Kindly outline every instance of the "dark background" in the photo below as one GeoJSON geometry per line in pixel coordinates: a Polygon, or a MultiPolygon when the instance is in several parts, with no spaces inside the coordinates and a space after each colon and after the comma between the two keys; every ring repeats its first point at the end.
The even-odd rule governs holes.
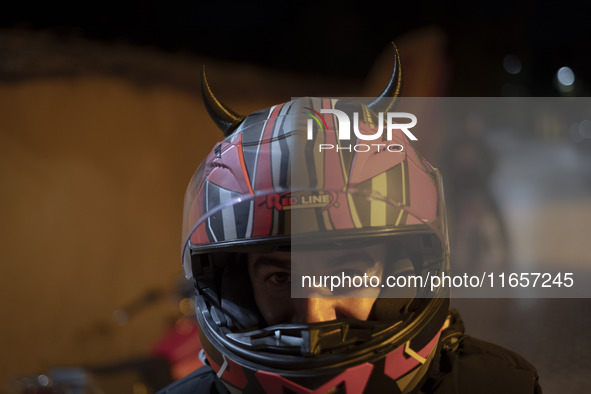
{"type": "Polygon", "coordinates": [[[393,2],[381,3],[346,1],[304,2],[256,2],[230,1],[204,2],[177,0],[170,2],[149,1],[105,2],[77,2],[66,6],[48,2],[41,4],[24,2],[7,6],[0,15],[0,24],[4,27],[15,27],[50,31],[64,37],[72,36],[107,42],[126,42],[134,45],[154,47],[172,52],[186,52],[233,61],[248,62],[292,72],[308,72],[361,79],[365,76],[372,62],[389,41],[410,30],[432,25],[444,29],[449,39],[448,51],[453,63],[453,71],[446,95],[453,96],[553,96],[560,95],[553,82],[556,71],[563,66],[569,66],[576,75],[575,89],[569,95],[588,95],[591,64],[588,40],[591,35],[589,18],[591,6],[573,2],[495,1],[470,4],[443,2],[393,2]],[[523,71],[512,76],[503,70],[503,58],[508,54],[519,56],[523,71]],[[514,87],[508,91],[501,88],[508,82],[514,87]]]}

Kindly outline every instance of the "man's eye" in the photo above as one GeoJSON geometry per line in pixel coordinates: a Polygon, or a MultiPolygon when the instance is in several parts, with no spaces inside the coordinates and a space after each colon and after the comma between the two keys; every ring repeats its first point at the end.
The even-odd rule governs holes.
{"type": "Polygon", "coordinates": [[[268,280],[272,283],[276,285],[283,285],[288,283],[291,281],[291,277],[290,273],[286,272],[278,272],[271,274],[268,278],[268,280]]]}

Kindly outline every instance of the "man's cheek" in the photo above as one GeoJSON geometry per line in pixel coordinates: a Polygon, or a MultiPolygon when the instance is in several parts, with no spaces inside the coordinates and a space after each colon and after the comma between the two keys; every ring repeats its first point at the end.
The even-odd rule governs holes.
{"type": "Polygon", "coordinates": [[[271,325],[290,322],[291,320],[291,316],[293,313],[291,306],[289,303],[276,300],[278,302],[272,305],[267,305],[262,313],[267,323],[271,325]]]}

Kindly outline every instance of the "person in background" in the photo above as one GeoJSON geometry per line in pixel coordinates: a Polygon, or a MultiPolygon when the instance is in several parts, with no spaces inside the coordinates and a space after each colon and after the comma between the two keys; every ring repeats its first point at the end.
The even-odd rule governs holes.
{"type": "Polygon", "coordinates": [[[217,100],[202,72],[202,90],[206,108],[224,135],[196,171],[186,191],[183,226],[183,265],[187,278],[192,278],[196,288],[196,304],[204,367],[164,389],[160,393],[340,393],[541,393],[536,369],[516,353],[466,335],[459,313],[449,309],[450,288],[385,285],[388,277],[406,282],[450,271],[449,250],[441,174],[414,149],[404,132],[385,133],[380,114],[391,110],[400,93],[402,78],[399,55],[395,48],[395,65],[391,79],[381,95],[367,104],[345,99],[299,98],[243,117],[217,100]],[[345,140],[347,128],[352,126],[356,137],[345,140]],[[342,113],[350,115],[353,125],[343,123],[342,113]]]}

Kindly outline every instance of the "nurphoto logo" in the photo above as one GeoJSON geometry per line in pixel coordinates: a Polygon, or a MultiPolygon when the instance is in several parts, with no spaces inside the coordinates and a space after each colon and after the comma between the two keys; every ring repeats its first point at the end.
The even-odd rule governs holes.
{"type": "MultiPolygon", "coordinates": [[[[364,123],[360,125],[358,112],[353,112],[353,121],[351,122],[348,114],[343,111],[335,109],[320,109],[320,112],[308,107],[305,108],[310,111],[305,113],[312,118],[307,120],[307,139],[312,141],[313,137],[314,121],[318,125],[318,129],[326,132],[328,129],[327,123],[322,114],[331,114],[335,116],[338,122],[338,139],[341,141],[347,141],[351,139],[351,123],[354,136],[360,140],[365,141],[374,141],[379,139],[383,139],[384,127],[384,112],[378,112],[378,125],[375,130],[370,128],[364,123]]],[[[415,115],[407,112],[386,112],[386,140],[391,141],[394,130],[402,131],[410,140],[415,141],[419,140],[408,130],[417,124],[417,119],[415,115]],[[395,122],[394,119],[400,120],[405,119],[410,122],[402,123],[395,122]]],[[[343,150],[359,152],[369,152],[374,146],[378,152],[382,150],[392,152],[402,152],[405,148],[399,144],[371,143],[373,144],[357,144],[353,145],[333,144],[319,144],[319,151],[334,149],[338,151],[343,150]]]]}

